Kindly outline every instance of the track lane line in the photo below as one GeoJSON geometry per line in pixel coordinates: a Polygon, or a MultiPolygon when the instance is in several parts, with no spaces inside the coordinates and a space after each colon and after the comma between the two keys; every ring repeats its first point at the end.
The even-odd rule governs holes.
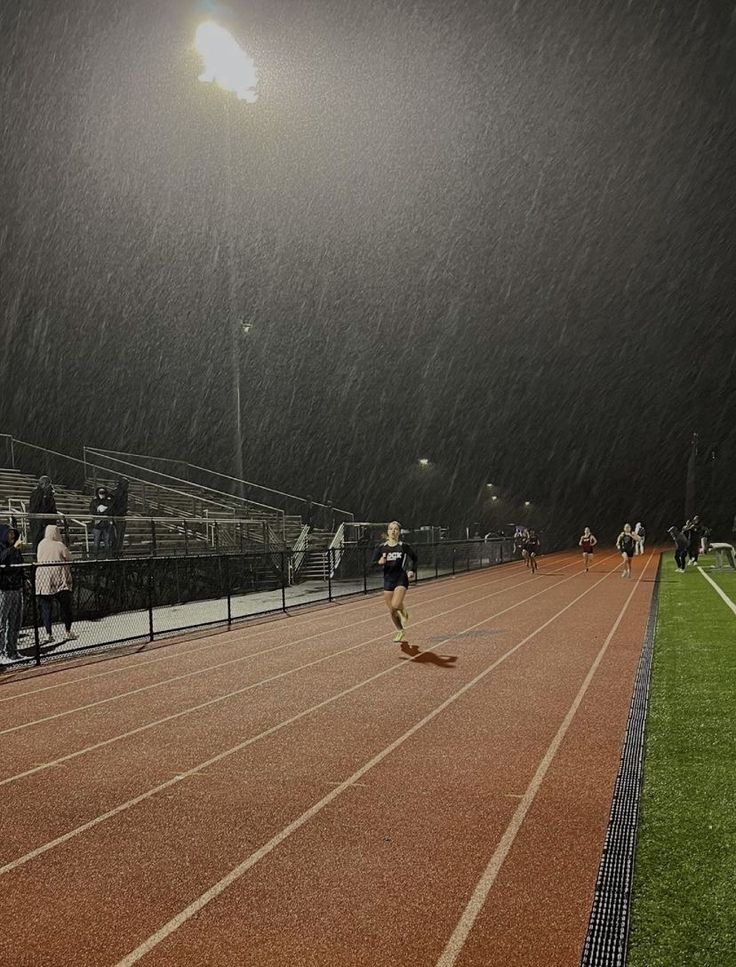
{"type": "MultiPolygon", "coordinates": [[[[319,813],[421,729],[435,718],[528,642],[618,570],[618,563],[614,568],[575,598],[471,680],[454,693],[340,784],[238,865],[117,963],[114,967],[131,967],[215,899],[261,860],[319,813]]],[[[465,629],[463,633],[479,627],[491,618],[486,618],[465,629]]],[[[406,667],[410,662],[402,662],[402,667],[406,667]]],[[[446,638],[441,644],[446,643],[452,639],[446,638]]]]}
{"type": "MultiPolygon", "coordinates": [[[[223,646],[247,643],[266,631],[278,630],[282,620],[274,620],[255,625],[248,622],[248,615],[240,619],[234,619],[236,624],[243,622],[242,626],[213,632],[204,636],[198,647],[182,651],[173,651],[177,643],[171,644],[167,654],[151,658],[150,651],[133,656],[133,660],[116,668],[71,680],[40,687],[28,691],[0,697],[0,704],[47,691],[76,684],[82,684],[128,670],[135,670],[156,663],[196,654],[212,646],[203,644],[216,636],[234,635],[254,630],[253,636],[228,640],[223,646]]],[[[294,621],[331,617],[335,611],[332,605],[347,609],[358,610],[372,606],[375,600],[375,595],[370,593],[355,601],[352,596],[338,597],[320,613],[300,611],[294,616],[294,621]],[[352,609],[354,603],[356,608],[352,609]]],[[[435,579],[421,582],[413,586],[413,596],[436,586],[435,582],[458,581],[464,578],[495,571],[496,566],[474,570],[453,575],[442,575],[435,579]]],[[[524,572],[521,561],[509,562],[503,569],[504,574],[495,579],[490,583],[499,583],[512,573],[524,572]]],[[[557,563],[557,557],[563,561],[570,557],[570,552],[562,551],[545,556],[545,560],[557,563]]],[[[468,588],[463,588],[446,595],[431,596],[429,602],[469,590],[468,588]]],[[[7,689],[19,684],[18,680],[9,680],[4,682],[0,680],[0,687],[7,689]]],[[[576,565],[578,555],[574,553],[573,560],[559,566],[563,570],[576,565]]],[[[273,617],[280,619],[292,617],[288,612],[274,612],[273,617]]],[[[108,659],[122,662],[126,655],[117,656],[110,654],[108,659]]],[[[426,603],[424,598],[418,604],[426,603]]],[[[481,583],[472,587],[482,587],[481,583]]]]}
{"type": "MultiPolygon", "coordinates": [[[[334,633],[376,621],[376,616],[374,612],[366,618],[336,627],[321,630],[311,635],[233,658],[215,664],[197,668],[191,671],[167,678],[79,706],[64,710],[0,730],[0,736],[11,734],[71,715],[87,711],[177,682],[203,675],[268,654],[272,654],[334,633]]],[[[482,584],[459,590],[435,597],[430,602],[440,600],[499,582],[487,582],[482,584]]],[[[532,579],[528,578],[516,584],[493,591],[492,596],[521,587],[532,579]]],[[[412,623],[418,625],[433,619],[426,618],[412,623]]],[[[477,600],[483,600],[487,595],[477,600]]],[[[441,614],[452,613],[448,611],[441,614]]]]}
{"type": "MultiPolygon", "coordinates": [[[[207,760],[127,801],[0,867],[0,875],[8,873],[50,850],[72,839],[107,820],[133,807],[167,789],[257,742],[270,736],[302,719],[392,672],[407,667],[413,659],[404,659],[370,677],[274,725],[258,734],[247,739],[207,760]]],[[[568,605],[515,646],[455,695],[459,696],[546,627],[561,614],[614,573],[615,569],[610,571],[568,605]]],[[[540,591],[535,595],[485,618],[466,629],[461,633],[470,631],[495,618],[544,593],[540,591]]],[[[3,780],[0,785],[50,767],[58,762],[65,761],[89,750],[81,750],[61,760],[41,766],[8,780],[3,780]]],[[[555,584],[554,587],[573,579],[577,574],[555,584]]],[[[451,641],[453,637],[448,637],[439,643],[440,646],[451,641]]],[[[109,744],[111,740],[107,740],[94,748],[109,744]]],[[[452,696],[441,708],[455,700],[452,696]]],[[[316,664],[326,659],[322,658],[308,664],[316,664]]],[[[143,731],[145,726],[131,733],[143,731]]],[[[346,650],[353,650],[362,645],[358,645],[346,650]]],[[[246,691],[253,686],[249,686],[241,691],[246,691]]],[[[383,640],[376,637],[373,642],[383,640]]],[[[286,673],[281,673],[278,677],[283,677],[286,673]]],[[[442,617],[443,613],[434,617],[442,617]]]]}
{"type": "MultiPolygon", "coordinates": [[[[116,668],[63,682],[59,682],[7,696],[0,696],[0,705],[6,703],[52,690],[77,684],[85,684],[91,681],[128,671],[147,667],[162,662],[198,654],[213,647],[210,643],[215,634],[209,634],[204,640],[207,644],[201,643],[195,648],[184,651],[171,652],[165,655],[149,658],[148,654],[140,656],[141,661],[132,661],[116,668]]],[[[512,565],[505,569],[505,575],[488,582],[474,584],[443,595],[436,595],[416,601],[419,606],[490,584],[500,583],[512,574],[512,565]]],[[[280,630],[282,622],[271,622],[258,626],[259,631],[251,635],[219,643],[224,647],[247,644],[266,632],[280,630]]],[[[353,602],[336,600],[333,604],[338,604],[343,608],[358,611],[368,607],[375,607],[376,596],[372,595],[370,601],[361,601],[355,609],[350,607],[353,602]]],[[[294,620],[336,617],[334,609],[330,608],[319,614],[301,612],[294,620]]],[[[478,570],[457,575],[440,577],[437,581],[444,581],[450,578],[457,580],[470,575],[478,575],[478,570]]],[[[232,628],[218,634],[222,635],[238,635],[238,628],[232,628]]],[[[577,562],[571,562],[562,566],[563,571],[577,562]]],[[[424,591],[426,586],[418,585],[415,591],[424,591]]],[[[522,569],[513,566],[513,575],[522,569]]],[[[5,687],[10,687],[17,682],[8,682],[5,687]]],[[[252,626],[241,630],[246,632],[251,630],[252,626]]],[[[336,629],[325,629],[325,633],[336,629]]],[[[127,656],[120,656],[120,661],[127,656]]],[[[493,569],[486,569],[485,573],[493,569]]]]}
{"type": "Polygon", "coordinates": [[[611,630],[603,643],[560,726],[535,772],[497,847],[487,865],[458,923],[440,957],[436,963],[436,967],[453,967],[461,953],[467,939],[536,796],[598,668],[654,556],[652,552],[622,607],[611,630]]]}

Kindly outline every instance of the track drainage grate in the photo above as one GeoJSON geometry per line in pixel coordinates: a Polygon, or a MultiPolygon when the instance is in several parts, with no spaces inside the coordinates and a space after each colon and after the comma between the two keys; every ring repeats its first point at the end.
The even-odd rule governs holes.
{"type": "Polygon", "coordinates": [[[641,790],[645,729],[649,695],[653,643],[658,607],[659,569],[658,569],[642,651],[638,667],[619,770],[616,782],[607,832],[597,879],[591,915],[580,967],[625,967],[630,918],[630,906],[641,790]]]}

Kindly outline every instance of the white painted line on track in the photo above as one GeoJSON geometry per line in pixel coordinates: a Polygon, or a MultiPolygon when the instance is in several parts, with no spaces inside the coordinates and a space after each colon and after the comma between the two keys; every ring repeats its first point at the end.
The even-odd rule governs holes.
{"type": "MultiPolygon", "coordinates": [[[[343,782],[242,862],[164,925],[118,963],[115,967],[130,967],[143,957],[221,894],[255,865],[348,789],[354,786],[361,778],[483,679],[492,671],[615,572],[611,571],[571,601],[550,618],[447,699],[343,782]]],[[[463,630],[467,632],[479,627],[491,618],[487,618],[463,630]]]]}
{"type": "Polygon", "coordinates": [[[636,591],[654,556],[651,552],[645,566],[620,611],[610,632],[599,650],[574,700],[539,765],[474,891],[457,925],[435,967],[452,967],[460,954],[478,916],[534,800],[596,672],[623,618],[636,591]]]}
{"type": "MultiPolygon", "coordinates": [[[[248,691],[329,660],[341,656],[370,644],[385,640],[390,635],[380,635],[332,653],[309,662],[208,700],[120,734],[67,754],[49,762],[41,764],[18,774],[0,779],[0,787],[54,767],[184,716],[238,696],[248,691]]],[[[528,583],[524,581],[517,585],[506,587],[448,610],[414,622],[414,626],[432,621],[438,618],[466,608],[471,605],[528,583]]],[[[487,620],[501,615],[578,576],[572,575],[491,616],[487,620]]],[[[390,666],[390,670],[401,666],[390,666]]]]}
{"type": "MultiPolygon", "coordinates": [[[[306,637],[285,642],[256,652],[243,655],[164,679],[79,706],[61,711],[0,730],[0,736],[12,734],[39,725],[89,710],[191,678],[202,676],[229,666],[249,661],[255,658],[285,650],[303,643],[352,628],[375,621],[375,613],[359,621],[341,624],[336,628],[324,629],[306,637]]],[[[493,581],[454,591],[431,599],[433,601],[455,596],[478,588],[500,583],[493,581]]],[[[490,595],[485,595],[478,600],[515,589],[526,584],[530,579],[529,577],[517,584],[502,588],[490,595]]],[[[413,623],[417,625],[433,620],[429,617],[413,623]]],[[[440,616],[459,609],[451,609],[450,611],[442,612],[440,616]]],[[[195,710],[204,706],[194,706],[195,710]]],[[[336,655],[344,653],[337,651],[336,655]]],[[[239,694],[235,692],[227,694],[239,694]]]]}
{"type": "Polygon", "coordinates": [[[736,614],[736,605],[717,583],[706,573],[700,565],[698,565],[698,569],[705,579],[709,582],[733,613],[736,614]]]}
{"type": "MultiPolygon", "coordinates": [[[[408,666],[412,661],[403,660],[362,681],[283,721],[192,768],[122,804],[0,867],[0,875],[7,873],[107,820],[123,812],[234,754],[290,725],[390,673],[408,666]]],[[[610,571],[582,594],[499,659],[471,683],[478,681],[538,633],[581,598],[586,595],[614,572],[610,571]]],[[[464,630],[470,631],[545,592],[541,591],[535,595],[490,616],[464,630]]],[[[578,575],[574,575],[555,584],[555,587],[578,575]]],[[[455,695],[459,696],[471,685],[467,685],[455,695]]],[[[47,768],[57,763],[50,763],[40,768],[47,768]]],[[[446,638],[440,645],[449,642],[452,638],[446,638]]],[[[451,698],[442,708],[455,699],[451,698]]],[[[383,638],[376,638],[371,641],[379,641],[383,638]]]]}
{"type": "MultiPolygon", "coordinates": [[[[90,681],[132,670],[144,669],[153,664],[198,654],[211,648],[214,635],[210,634],[201,640],[198,646],[184,651],[172,651],[164,655],[151,658],[149,651],[140,656],[141,660],[122,664],[118,667],[67,681],[57,683],[6,696],[0,696],[0,704],[52,690],[77,684],[86,684],[90,681]]],[[[240,646],[258,638],[266,631],[283,631],[283,624],[279,621],[273,621],[266,624],[237,626],[217,633],[218,639],[228,635],[239,635],[229,640],[217,642],[217,647],[240,646]],[[243,635],[238,632],[254,630],[253,635],[243,635]]],[[[460,588],[446,594],[435,595],[418,600],[419,605],[429,603],[502,581],[510,575],[519,572],[520,568],[509,565],[504,571],[504,576],[500,575],[493,580],[460,588]]],[[[345,610],[360,611],[370,607],[375,610],[377,595],[371,595],[369,601],[362,598],[358,602],[336,599],[331,603],[342,607],[341,616],[344,622],[345,610]],[[354,602],[357,606],[350,608],[354,602]]],[[[322,613],[300,612],[297,617],[313,620],[318,618],[337,617],[335,608],[326,608],[322,613]]],[[[483,571],[476,570],[455,575],[441,576],[437,581],[492,572],[495,568],[487,568],[483,571]]],[[[412,599],[418,591],[431,590],[425,583],[412,586],[412,599]]],[[[574,565],[575,561],[562,566],[562,570],[574,565]]],[[[310,638],[296,640],[290,643],[298,644],[310,638]]],[[[325,629],[321,634],[326,634],[335,629],[325,629]]],[[[8,682],[6,688],[16,683],[8,682]]],[[[118,660],[122,661],[125,656],[121,655],[118,660]]],[[[281,612],[275,616],[283,617],[281,612]]],[[[511,562],[516,565],[522,562],[511,562]]],[[[338,627],[345,627],[344,623],[338,627]]]]}

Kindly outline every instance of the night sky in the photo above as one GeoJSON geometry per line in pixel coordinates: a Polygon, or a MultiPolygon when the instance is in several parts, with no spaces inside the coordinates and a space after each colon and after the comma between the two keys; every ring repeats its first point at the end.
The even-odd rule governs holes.
{"type": "Polygon", "coordinates": [[[575,540],[585,523],[611,541],[624,521],[646,520],[653,538],[684,515],[686,458],[693,430],[699,432],[698,509],[728,536],[736,505],[736,8],[732,2],[481,0],[243,0],[214,11],[257,62],[259,101],[250,105],[197,80],[201,67],[192,39],[206,7],[167,0],[4,2],[0,10],[0,117],[3,165],[0,175],[0,304],[2,332],[0,431],[79,455],[83,444],[191,459],[226,471],[233,470],[231,308],[252,327],[241,344],[245,476],[275,487],[332,500],[366,519],[496,526],[518,519],[524,498],[542,529],[575,540]],[[503,499],[490,505],[488,481],[503,499]]]}

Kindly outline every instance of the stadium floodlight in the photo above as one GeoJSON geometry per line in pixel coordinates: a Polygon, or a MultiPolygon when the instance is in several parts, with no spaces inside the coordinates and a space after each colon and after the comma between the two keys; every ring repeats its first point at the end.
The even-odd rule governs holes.
{"type": "Polygon", "coordinates": [[[498,500],[498,496],[494,494],[491,498],[493,502],[498,500]]]}
{"type": "Polygon", "coordinates": [[[425,467],[429,465],[429,459],[425,458],[420,458],[419,461],[420,466],[425,467]]]}
{"type": "Polygon", "coordinates": [[[199,80],[205,83],[215,83],[225,91],[234,93],[238,99],[253,103],[257,100],[257,72],[253,60],[240,46],[230,32],[213,21],[208,20],[198,26],[195,36],[195,46],[203,61],[203,71],[199,76],[199,80]]]}
{"type": "Polygon", "coordinates": [[[532,503],[528,500],[527,499],[524,503],[525,508],[526,507],[529,507],[531,504],[532,503]]]}

